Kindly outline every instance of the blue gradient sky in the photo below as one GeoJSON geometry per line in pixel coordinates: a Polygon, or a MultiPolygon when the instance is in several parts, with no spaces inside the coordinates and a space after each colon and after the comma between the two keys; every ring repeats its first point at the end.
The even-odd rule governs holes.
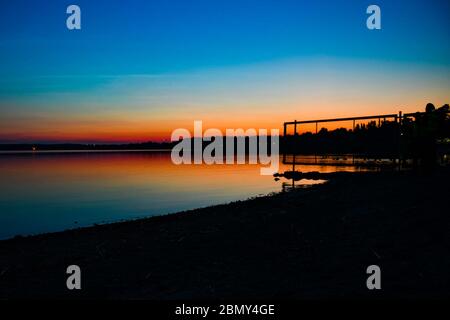
{"type": "Polygon", "coordinates": [[[0,142],[61,141],[97,142],[104,141],[137,141],[167,138],[174,127],[191,125],[194,119],[205,120],[208,127],[279,127],[283,120],[418,110],[429,100],[439,104],[448,103],[450,99],[450,1],[407,1],[250,1],[245,0],[211,1],[113,1],[56,1],[19,0],[1,3],[0,39],[0,142]],[[65,26],[66,6],[77,3],[82,9],[82,31],[69,31],[65,26]],[[382,12],[382,31],[370,31],[365,26],[367,16],[364,11],[370,3],[380,5],[382,12]]]}

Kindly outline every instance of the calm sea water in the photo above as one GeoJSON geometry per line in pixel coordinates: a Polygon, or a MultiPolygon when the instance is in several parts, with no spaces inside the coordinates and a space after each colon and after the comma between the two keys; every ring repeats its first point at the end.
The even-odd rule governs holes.
{"type": "MultiPolygon", "coordinates": [[[[16,235],[25,235],[57,231],[90,225],[164,214],[242,199],[265,194],[281,191],[283,180],[276,182],[272,176],[260,176],[260,165],[172,165],[169,152],[149,152],[85,152],[0,154],[0,239],[10,238],[16,235]]],[[[354,170],[354,167],[340,166],[309,166],[296,166],[296,170],[329,172],[339,170],[354,170]]],[[[279,171],[290,170],[291,166],[281,166],[279,171]]],[[[304,185],[312,182],[303,180],[304,185]]]]}

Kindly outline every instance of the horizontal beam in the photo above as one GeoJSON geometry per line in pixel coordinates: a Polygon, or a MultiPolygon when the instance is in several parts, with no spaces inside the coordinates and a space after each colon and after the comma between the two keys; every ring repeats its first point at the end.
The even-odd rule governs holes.
{"type": "Polygon", "coordinates": [[[300,121],[286,122],[283,124],[288,125],[298,124],[315,123],[331,122],[340,121],[344,121],[361,120],[376,119],[389,118],[393,118],[398,117],[398,114],[386,114],[384,115],[367,116],[359,117],[340,118],[328,119],[312,120],[300,121]]]}

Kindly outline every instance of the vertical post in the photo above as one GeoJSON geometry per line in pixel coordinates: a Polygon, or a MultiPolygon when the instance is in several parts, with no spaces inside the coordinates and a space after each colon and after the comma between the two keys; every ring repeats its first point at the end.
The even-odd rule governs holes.
{"type": "Polygon", "coordinates": [[[318,122],[315,122],[315,139],[314,137],[315,141],[314,145],[315,157],[315,162],[317,165],[317,143],[318,139],[317,135],[318,131],[318,122]]]}
{"type": "MultiPolygon", "coordinates": [[[[396,136],[397,150],[399,151],[399,136],[398,129],[399,131],[398,126],[398,116],[396,115],[394,116],[394,120],[396,127],[397,132],[396,136]]],[[[397,163],[397,157],[395,157],[394,159],[393,157],[393,162],[395,166],[397,163]]],[[[400,161],[399,154],[399,152],[398,152],[397,156],[398,156],[398,161],[400,161]]]]}
{"type": "MultiPolygon", "coordinates": [[[[353,144],[355,140],[355,119],[353,119],[353,127],[352,131],[353,139],[353,144]]],[[[355,148],[353,148],[352,157],[352,163],[354,166],[355,162],[355,148]]]]}
{"type": "MultiPolygon", "coordinates": [[[[292,168],[292,172],[295,172],[296,156],[295,152],[293,155],[292,168]]],[[[292,182],[294,186],[294,178],[291,179],[293,179],[292,182]]]]}
{"type": "Polygon", "coordinates": [[[399,169],[401,169],[401,167],[404,162],[404,156],[402,153],[402,146],[403,142],[402,135],[403,127],[402,129],[403,121],[403,116],[402,111],[399,111],[398,120],[398,133],[397,135],[399,143],[398,141],[398,143],[399,169]]]}
{"type": "Polygon", "coordinates": [[[284,123],[284,127],[283,140],[284,141],[283,146],[283,163],[287,162],[286,161],[287,142],[287,123],[284,123]]]}
{"type": "MultiPolygon", "coordinates": [[[[294,153],[295,155],[297,151],[296,147],[297,139],[297,120],[294,120],[294,144],[295,144],[294,149],[294,153]]],[[[295,161],[295,156],[294,158],[294,163],[295,161]]]]}
{"type": "MultiPolygon", "coordinates": [[[[297,134],[297,120],[294,120],[294,140],[296,146],[297,134]]],[[[296,149],[294,149],[293,156],[293,164],[292,171],[295,172],[296,156],[296,149]]],[[[292,186],[294,189],[294,178],[292,182],[292,186]]],[[[294,148],[296,148],[295,146],[294,148]]]]}

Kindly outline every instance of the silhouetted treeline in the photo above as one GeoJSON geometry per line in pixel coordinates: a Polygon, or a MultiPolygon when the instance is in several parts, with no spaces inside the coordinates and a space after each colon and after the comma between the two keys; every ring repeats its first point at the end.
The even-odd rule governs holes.
{"type": "MultiPolygon", "coordinates": [[[[173,142],[149,142],[141,143],[119,144],[74,144],[70,143],[54,144],[0,144],[0,151],[60,151],[75,150],[79,151],[112,150],[170,150],[181,141],[175,141],[173,142]]],[[[235,155],[239,144],[242,143],[244,147],[245,153],[249,153],[251,143],[256,146],[256,151],[259,152],[259,140],[264,138],[267,142],[267,147],[270,153],[271,149],[272,140],[270,136],[257,137],[259,136],[251,137],[246,136],[244,137],[233,137],[234,151],[235,155]]],[[[200,138],[188,138],[189,142],[186,144],[191,146],[187,147],[185,151],[194,152],[194,141],[199,140],[202,152],[207,146],[215,141],[215,137],[210,141],[204,141],[200,138]]],[[[227,138],[223,137],[222,142],[222,150],[224,155],[226,154],[227,144],[232,141],[227,138]]]]}
{"type": "Polygon", "coordinates": [[[413,166],[417,167],[419,165],[422,167],[431,168],[436,164],[438,156],[442,157],[446,154],[450,154],[450,128],[449,105],[447,104],[437,109],[430,102],[426,107],[425,113],[418,113],[410,117],[405,118],[402,122],[402,130],[400,152],[403,158],[408,158],[413,159],[413,166]],[[440,151],[437,149],[439,140],[440,151]]]}
{"type": "Polygon", "coordinates": [[[286,136],[283,142],[283,152],[295,154],[350,154],[350,153],[371,155],[388,156],[398,152],[399,142],[399,124],[393,121],[382,121],[379,126],[374,120],[366,124],[357,124],[354,129],[339,128],[334,130],[330,130],[323,128],[316,134],[309,132],[297,135],[290,135],[286,136]]]}
{"type": "Polygon", "coordinates": [[[118,144],[79,144],[69,143],[45,144],[41,143],[35,144],[0,144],[0,151],[30,151],[34,150],[39,151],[49,151],[78,150],[84,150],[88,151],[93,150],[134,150],[157,149],[171,149],[175,143],[167,142],[146,142],[142,143],[118,144]]]}

